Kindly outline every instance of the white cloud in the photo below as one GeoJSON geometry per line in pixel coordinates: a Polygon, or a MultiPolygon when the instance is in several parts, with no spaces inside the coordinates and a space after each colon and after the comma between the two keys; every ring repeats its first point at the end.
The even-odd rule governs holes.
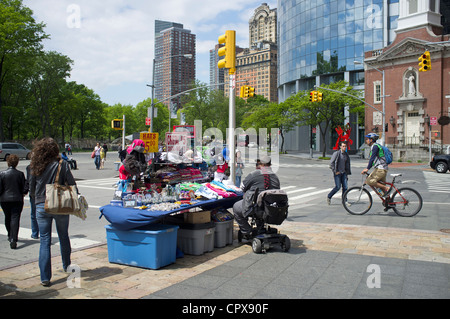
{"type": "MultiPolygon", "coordinates": [[[[248,47],[248,21],[261,1],[237,0],[218,1],[204,0],[166,0],[162,1],[150,0],[137,0],[133,1],[119,0],[96,1],[92,0],[23,0],[24,5],[32,9],[36,20],[47,24],[45,30],[52,38],[44,43],[46,50],[55,50],[70,57],[74,62],[71,80],[84,84],[98,93],[106,103],[136,104],[149,94],[145,84],[150,83],[151,76],[154,45],[154,19],[165,20],[183,24],[186,29],[190,29],[197,37],[197,76],[201,82],[209,82],[209,52],[217,42],[217,38],[227,29],[237,30],[237,41],[239,46],[248,47]],[[124,83],[123,101],[118,97],[119,93],[114,94],[114,98],[109,97],[111,87],[120,88],[120,83],[124,83]],[[141,93],[128,96],[126,91],[133,82],[141,93]],[[68,9],[80,9],[80,28],[72,28],[77,17],[77,11],[68,9]]],[[[267,1],[272,8],[276,6],[276,0],[267,1]]]]}

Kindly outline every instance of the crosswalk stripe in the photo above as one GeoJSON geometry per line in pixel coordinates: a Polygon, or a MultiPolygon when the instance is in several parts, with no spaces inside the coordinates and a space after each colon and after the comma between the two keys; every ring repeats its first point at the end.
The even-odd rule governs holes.
{"type": "Polygon", "coordinates": [[[316,189],[316,187],[306,187],[308,188],[303,188],[287,192],[285,193],[289,195],[290,194],[300,192],[304,192],[304,191],[316,189]]]}
{"type": "Polygon", "coordinates": [[[423,171],[426,183],[428,187],[428,191],[436,193],[449,193],[450,191],[450,179],[448,175],[449,174],[439,174],[435,172],[431,172],[423,171]]]}
{"type": "Polygon", "coordinates": [[[113,190],[116,188],[114,187],[102,187],[98,186],[82,185],[77,185],[77,187],[84,188],[91,188],[98,189],[113,190]]]}
{"type": "Polygon", "coordinates": [[[322,193],[331,191],[331,187],[330,189],[324,189],[317,191],[301,195],[291,198],[289,198],[289,201],[294,201],[298,199],[303,199],[301,198],[309,197],[315,195],[321,194],[322,193]]]}
{"type": "MultiPolygon", "coordinates": [[[[73,237],[75,238],[70,238],[71,248],[73,249],[77,249],[90,246],[97,244],[101,243],[100,242],[92,240],[85,238],[81,238],[73,237]]],[[[32,231],[28,228],[20,227],[19,230],[19,239],[25,239],[29,240],[31,237],[32,231]]],[[[6,225],[0,224],[0,235],[3,235],[7,236],[7,232],[5,226],[6,225]]],[[[53,233],[51,234],[52,238],[58,238],[58,234],[57,233],[53,233]]],[[[58,240],[58,243],[54,243],[54,245],[60,245],[58,240]]]]}

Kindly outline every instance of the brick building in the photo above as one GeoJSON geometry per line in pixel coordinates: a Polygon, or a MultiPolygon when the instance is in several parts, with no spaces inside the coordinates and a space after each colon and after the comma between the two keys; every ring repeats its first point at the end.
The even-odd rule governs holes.
{"type": "Polygon", "coordinates": [[[395,40],[388,46],[383,49],[365,52],[365,101],[374,107],[366,106],[365,119],[365,133],[376,132],[382,137],[383,111],[383,87],[385,91],[385,143],[393,151],[394,159],[413,160],[426,160],[430,158],[429,150],[430,134],[432,153],[440,153],[450,145],[450,127],[449,123],[450,103],[450,35],[444,35],[439,12],[439,1],[431,0],[418,0],[414,1],[400,0],[398,26],[395,40]],[[429,51],[431,56],[431,70],[424,72],[419,72],[419,63],[418,59],[425,51],[429,51]],[[431,135],[429,123],[431,118],[436,118],[438,123],[431,125],[431,135]],[[385,82],[383,86],[383,71],[385,82]]]}

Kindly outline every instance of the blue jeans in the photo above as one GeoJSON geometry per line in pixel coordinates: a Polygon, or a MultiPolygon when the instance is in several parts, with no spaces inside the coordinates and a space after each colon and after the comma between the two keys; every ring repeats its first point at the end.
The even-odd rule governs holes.
{"type": "Polygon", "coordinates": [[[346,173],[340,173],[342,174],[334,175],[335,186],[328,195],[328,198],[331,199],[334,195],[336,193],[340,190],[341,186],[342,186],[343,189],[342,194],[348,189],[347,182],[348,178],[346,173]]]}
{"type": "Polygon", "coordinates": [[[30,235],[34,238],[38,238],[39,236],[39,229],[36,216],[36,208],[33,197],[30,197],[31,215],[31,223],[32,235],[30,235]]]}
{"type": "Polygon", "coordinates": [[[238,187],[242,186],[241,185],[241,180],[242,176],[237,176],[236,174],[235,179],[235,185],[238,187]]]}
{"type": "Polygon", "coordinates": [[[71,263],[70,254],[71,256],[71,246],[68,232],[69,222],[69,215],[53,215],[45,212],[44,203],[36,204],[36,215],[40,233],[40,244],[39,259],[40,277],[42,282],[50,280],[52,276],[51,265],[51,255],[52,223],[55,219],[56,228],[59,238],[63,269],[66,270],[71,263]]]}
{"type": "Polygon", "coordinates": [[[100,155],[95,155],[94,161],[96,168],[96,169],[100,169],[100,155]]]}

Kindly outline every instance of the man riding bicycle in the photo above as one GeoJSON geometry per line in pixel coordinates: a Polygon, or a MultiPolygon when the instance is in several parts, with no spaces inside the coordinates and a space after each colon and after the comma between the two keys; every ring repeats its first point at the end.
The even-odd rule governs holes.
{"type": "Polygon", "coordinates": [[[376,143],[379,137],[376,133],[370,133],[365,136],[365,143],[371,147],[370,157],[368,165],[360,174],[366,174],[372,167],[375,167],[373,171],[366,180],[366,184],[375,187],[377,187],[384,191],[383,196],[387,196],[390,191],[390,187],[388,185],[380,183],[379,181],[386,182],[386,177],[388,168],[388,164],[386,163],[386,159],[380,145],[376,143]]]}

